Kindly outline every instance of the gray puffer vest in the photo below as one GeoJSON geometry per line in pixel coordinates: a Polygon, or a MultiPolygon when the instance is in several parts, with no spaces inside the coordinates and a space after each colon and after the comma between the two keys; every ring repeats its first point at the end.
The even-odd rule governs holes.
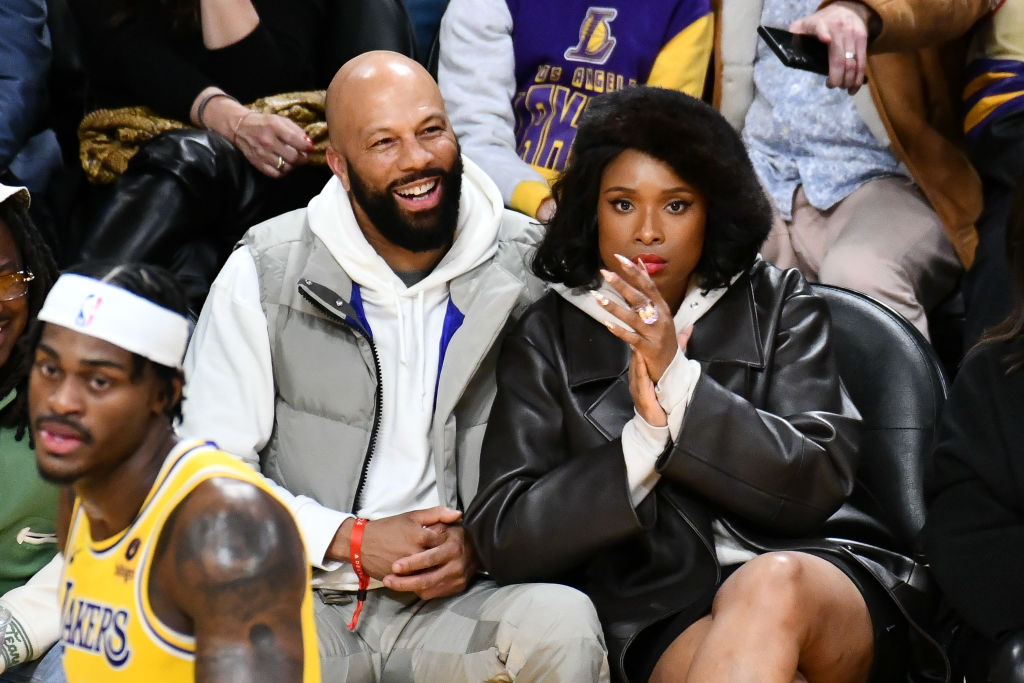
{"type": "MultiPolygon", "coordinates": [[[[261,304],[266,316],[275,385],[275,421],[271,437],[259,457],[263,473],[296,495],[305,495],[334,510],[357,512],[364,502],[358,499],[371,457],[387,457],[373,450],[380,415],[389,409],[389,396],[382,396],[375,346],[350,304],[354,284],[308,224],[303,208],[251,229],[241,242],[250,249],[259,279],[261,304]]],[[[477,488],[481,442],[495,393],[495,367],[501,341],[512,322],[544,291],[541,282],[528,273],[528,264],[542,229],[520,213],[504,212],[497,251],[493,258],[451,281],[449,298],[466,317],[450,341],[443,363],[429,437],[441,504],[460,509],[471,500],[477,488]]]]}

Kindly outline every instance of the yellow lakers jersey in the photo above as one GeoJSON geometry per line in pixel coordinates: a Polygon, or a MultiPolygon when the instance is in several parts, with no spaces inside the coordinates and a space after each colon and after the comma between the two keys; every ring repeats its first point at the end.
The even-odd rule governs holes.
{"type": "MultiPolygon", "coordinates": [[[[224,477],[246,481],[274,496],[259,474],[240,461],[205,442],[180,443],[170,452],[133,523],[123,531],[101,542],[93,542],[87,517],[75,500],[65,555],[66,561],[61,588],[61,639],[64,663],[69,682],[162,681],[194,681],[194,662],[195,638],[169,628],[155,615],[149,601],[148,586],[153,554],[165,521],[187,495],[201,483],[212,478],[224,477]]],[[[320,670],[307,567],[307,586],[301,609],[304,650],[304,682],[320,682],[320,670]]]]}

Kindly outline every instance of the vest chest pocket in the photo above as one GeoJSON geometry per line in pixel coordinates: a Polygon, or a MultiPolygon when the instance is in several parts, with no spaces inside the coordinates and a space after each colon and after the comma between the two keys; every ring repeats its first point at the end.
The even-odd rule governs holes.
{"type": "Polygon", "coordinates": [[[344,328],[342,323],[310,317],[296,318],[280,330],[274,365],[278,397],[297,410],[323,416],[343,418],[371,414],[375,403],[376,381],[369,341],[358,338],[356,332],[344,328]]]}

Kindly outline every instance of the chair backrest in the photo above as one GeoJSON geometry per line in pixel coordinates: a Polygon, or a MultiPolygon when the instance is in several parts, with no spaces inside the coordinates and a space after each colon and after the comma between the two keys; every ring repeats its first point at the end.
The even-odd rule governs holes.
{"type": "Polygon", "coordinates": [[[922,556],[916,540],[926,518],[923,489],[924,463],[933,446],[934,432],[949,389],[941,363],[931,346],[919,331],[895,311],[863,294],[833,286],[814,284],[812,289],[826,300],[832,317],[832,337],[841,377],[864,422],[856,487],[849,501],[826,523],[826,535],[867,542],[915,557],[922,556]]]}
{"type": "Polygon", "coordinates": [[[432,76],[437,80],[439,63],[440,39],[440,31],[438,31],[433,40],[424,65],[432,76]]]}
{"type": "Polygon", "coordinates": [[[328,16],[325,35],[329,37],[321,48],[320,65],[322,82],[326,85],[341,65],[356,55],[373,50],[390,50],[416,58],[415,34],[408,14],[401,0],[327,0],[328,16]]]}

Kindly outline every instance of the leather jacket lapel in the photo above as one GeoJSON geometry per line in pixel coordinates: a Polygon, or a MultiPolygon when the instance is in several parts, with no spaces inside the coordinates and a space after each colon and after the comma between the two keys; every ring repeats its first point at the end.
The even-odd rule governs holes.
{"type": "Polygon", "coordinates": [[[566,359],[568,385],[573,388],[590,382],[613,379],[627,373],[629,365],[629,347],[612,334],[602,325],[574,306],[566,305],[563,331],[566,349],[582,350],[582,353],[570,353],[566,359]]]}
{"type": "Polygon", "coordinates": [[[585,353],[569,353],[566,358],[568,385],[580,396],[587,393],[585,385],[595,383],[595,389],[608,385],[593,401],[584,400],[580,407],[589,422],[609,441],[617,438],[625,424],[633,416],[633,405],[628,386],[628,372],[630,355],[628,346],[614,336],[602,325],[574,306],[566,305],[563,309],[565,313],[563,332],[566,349],[583,349],[585,353]]]}
{"type": "Polygon", "coordinates": [[[739,277],[719,300],[697,323],[686,350],[687,357],[697,360],[703,365],[711,363],[727,363],[745,365],[757,368],[764,368],[766,364],[765,340],[770,338],[772,331],[761,328],[771,324],[771,316],[759,315],[754,299],[749,270],[739,277]]]}
{"type": "Polygon", "coordinates": [[[628,375],[624,374],[615,379],[611,385],[585,410],[586,419],[607,439],[611,441],[619,437],[625,425],[634,416],[634,407],[628,385],[628,375]]]}

